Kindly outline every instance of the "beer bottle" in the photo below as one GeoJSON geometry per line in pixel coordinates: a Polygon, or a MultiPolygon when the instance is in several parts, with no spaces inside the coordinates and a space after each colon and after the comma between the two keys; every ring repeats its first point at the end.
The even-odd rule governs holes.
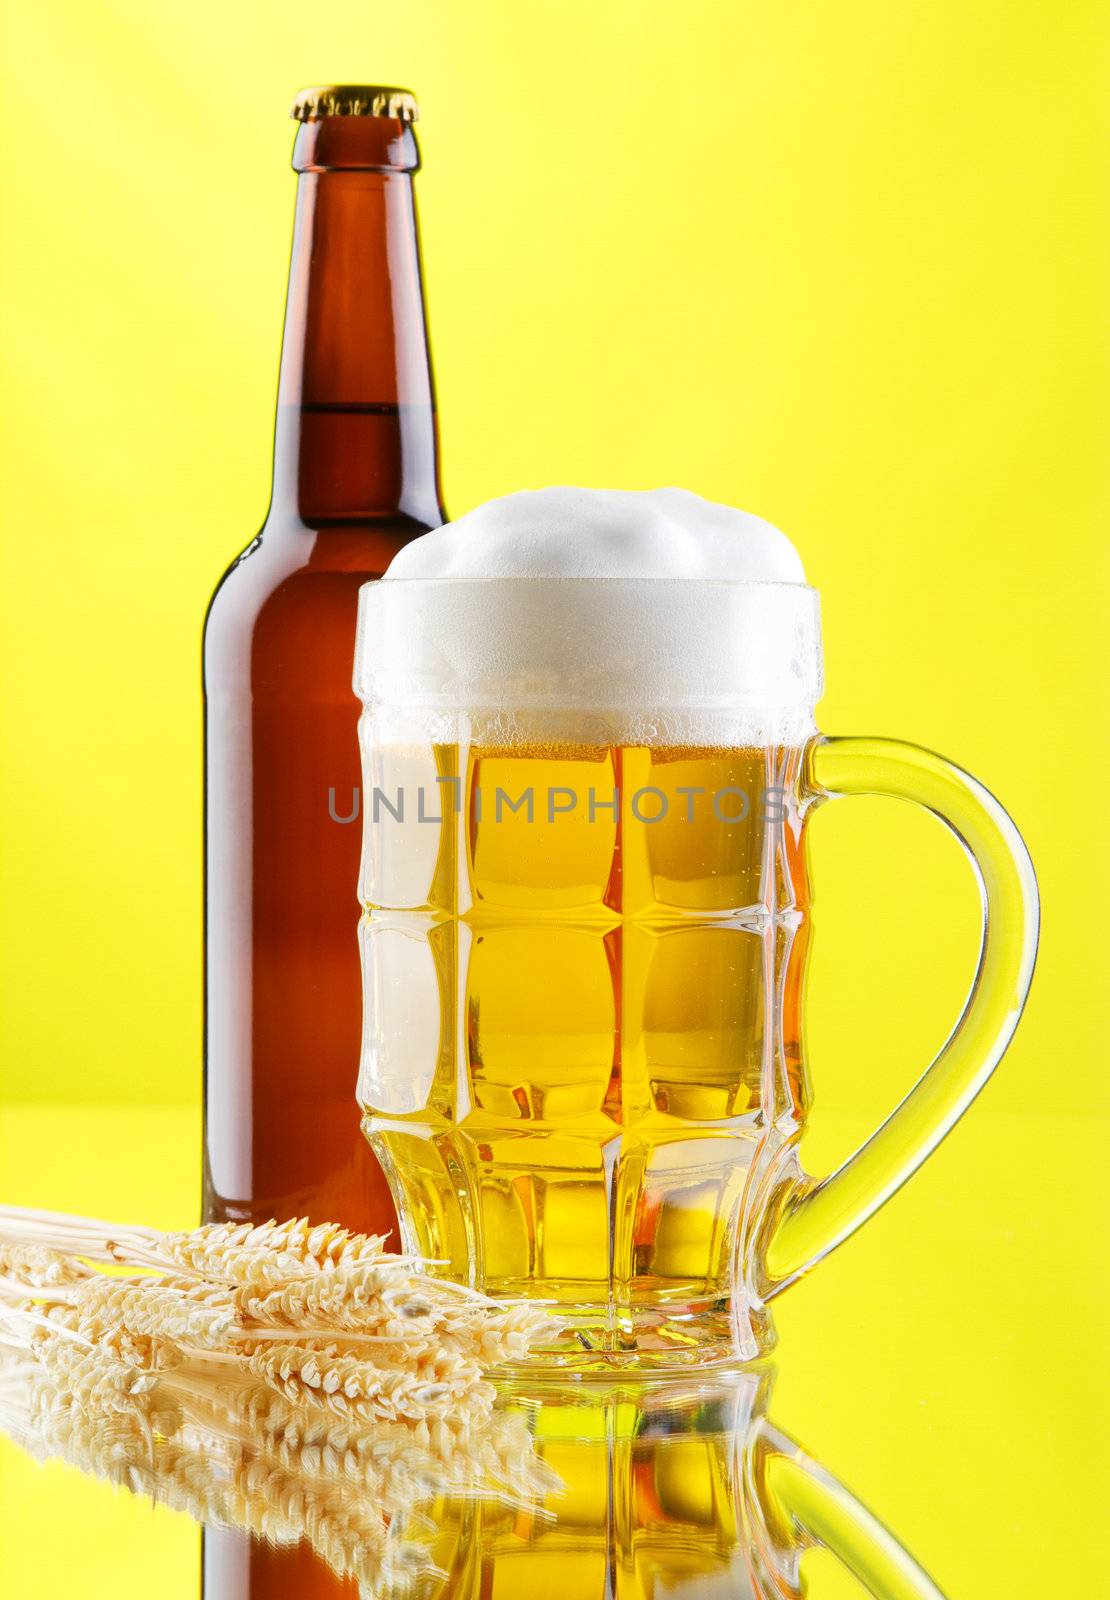
{"type": "Polygon", "coordinates": [[[361,828],[356,700],[351,685],[358,587],[381,574],[399,547],[441,522],[436,426],[413,195],[416,101],[403,89],[346,85],[306,91],[294,103],[297,200],[279,385],[271,503],[264,527],[223,576],[209,607],[204,636],[206,798],[204,1211],[207,1220],[307,1217],[372,1232],[395,1227],[387,1186],[360,1131],[356,1099],[361,1008],[356,893],[361,828]]]}

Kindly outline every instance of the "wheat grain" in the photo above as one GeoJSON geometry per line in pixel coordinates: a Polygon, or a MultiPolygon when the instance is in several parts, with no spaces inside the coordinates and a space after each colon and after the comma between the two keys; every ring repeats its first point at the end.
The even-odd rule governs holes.
{"type": "Polygon", "coordinates": [[[91,1276],[93,1269],[73,1256],[42,1245],[7,1242],[0,1238],[0,1274],[17,1284],[30,1287],[43,1288],[78,1282],[91,1276]]]}
{"type": "Polygon", "coordinates": [[[86,1350],[58,1338],[37,1339],[32,1349],[41,1368],[43,1382],[36,1386],[36,1402],[57,1419],[64,1415],[91,1421],[124,1416],[141,1425],[148,1441],[155,1431],[167,1437],[178,1431],[182,1421],[181,1408],[166,1393],[157,1375],[107,1359],[101,1349],[86,1350]]]}
{"type": "Polygon", "coordinates": [[[40,1327],[64,1337],[70,1335],[73,1342],[99,1349],[106,1358],[124,1365],[155,1371],[163,1371],[181,1364],[185,1358],[180,1348],[168,1338],[133,1332],[121,1325],[96,1321],[70,1303],[47,1303],[41,1307],[40,1327]]]}
{"type": "Polygon", "coordinates": [[[280,1224],[275,1221],[255,1226],[248,1224],[210,1224],[187,1233],[164,1235],[160,1245],[168,1259],[197,1274],[259,1288],[285,1278],[293,1279],[328,1270],[379,1261],[384,1254],[385,1236],[355,1234],[335,1225],[312,1226],[302,1218],[280,1224]]]}
{"type": "Polygon", "coordinates": [[[183,1342],[200,1347],[221,1348],[235,1322],[235,1309],[225,1295],[220,1301],[209,1297],[199,1301],[156,1279],[123,1280],[98,1276],[75,1287],[67,1302],[79,1313],[78,1330],[92,1338],[100,1338],[109,1328],[120,1328],[133,1335],[183,1342]]]}
{"type": "Polygon", "coordinates": [[[422,1418],[466,1392],[472,1400],[485,1402],[487,1385],[430,1378],[420,1371],[375,1368],[335,1347],[284,1345],[262,1347],[246,1359],[251,1373],[290,1399],[368,1420],[391,1420],[399,1417],[422,1418]]]}
{"type": "Polygon", "coordinates": [[[382,1259],[335,1267],[268,1285],[240,1284],[236,1298],[241,1314],[255,1321],[282,1326],[335,1325],[372,1329],[395,1315],[386,1296],[390,1290],[403,1289],[411,1277],[407,1266],[382,1259]]]}

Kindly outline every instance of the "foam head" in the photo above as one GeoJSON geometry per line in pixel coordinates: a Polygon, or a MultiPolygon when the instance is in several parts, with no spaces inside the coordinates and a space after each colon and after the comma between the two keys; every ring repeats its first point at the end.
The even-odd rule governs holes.
{"type": "Polygon", "coordinates": [[[762,519],[674,487],[644,492],[556,487],[516,493],[487,502],[462,517],[420,537],[398,552],[385,576],[387,581],[444,578],[555,577],[743,580],[806,583],[801,560],[785,534],[762,519]]]}
{"type": "Polygon", "coordinates": [[[812,711],[822,685],[817,595],[805,583],[802,561],[785,535],[762,519],[675,488],[644,492],[551,488],[498,498],[414,541],[400,552],[382,580],[361,589],[354,687],[366,704],[391,709],[408,726],[445,741],[459,737],[458,718],[469,717],[476,736],[501,742],[540,736],[631,743],[719,744],[792,742],[812,732],[812,711]]]}

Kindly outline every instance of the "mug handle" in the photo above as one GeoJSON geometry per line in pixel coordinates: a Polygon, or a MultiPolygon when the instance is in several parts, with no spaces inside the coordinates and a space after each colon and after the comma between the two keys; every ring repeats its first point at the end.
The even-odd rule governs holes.
{"type": "MultiPolygon", "coordinates": [[[[835,1477],[806,1454],[795,1441],[765,1420],[760,1426],[761,1472],[772,1506],[795,1536],[786,1538],[785,1546],[797,1563],[799,1535],[805,1547],[829,1550],[875,1600],[945,1600],[942,1591],[882,1522],[835,1477]]],[[[791,1576],[796,1580],[796,1565],[791,1576]]]]}
{"type": "Polygon", "coordinates": [[[980,887],[983,921],[979,963],[964,1008],[945,1044],[909,1093],[867,1141],[831,1175],[821,1180],[807,1178],[786,1196],[766,1249],[764,1295],[768,1298],[794,1282],[872,1216],[924,1162],[966,1110],[996,1066],[1013,1035],[1031,984],[1038,937],[1039,903],[1035,874],[1027,848],[1007,812],[977,780],[934,752],[900,741],[865,737],[815,738],[806,750],[802,797],[817,800],[860,794],[896,797],[916,802],[935,814],[963,844],[980,887]]]}

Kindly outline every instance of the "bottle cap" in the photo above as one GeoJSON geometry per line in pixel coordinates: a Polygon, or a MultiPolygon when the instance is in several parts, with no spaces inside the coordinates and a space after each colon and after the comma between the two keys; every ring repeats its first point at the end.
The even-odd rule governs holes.
{"type": "Polygon", "coordinates": [[[290,111],[291,118],[300,122],[317,121],[330,116],[375,117],[393,118],[407,125],[415,122],[420,114],[415,96],[409,90],[391,86],[355,84],[307,87],[297,94],[290,111]]]}

